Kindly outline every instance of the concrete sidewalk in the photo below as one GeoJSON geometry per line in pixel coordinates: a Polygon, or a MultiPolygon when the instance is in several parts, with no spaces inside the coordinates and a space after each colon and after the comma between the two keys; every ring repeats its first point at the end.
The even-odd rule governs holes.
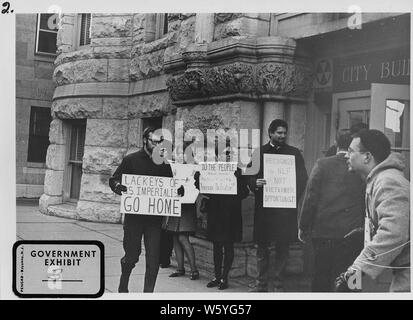
{"type": "MultiPolygon", "coordinates": [[[[123,231],[121,224],[98,223],[74,220],[44,215],[38,211],[38,200],[17,200],[17,215],[16,219],[17,225],[17,240],[97,240],[103,242],[105,249],[105,292],[117,292],[118,285],[120,274],[120,259],[123,255],[123,249],[122,245],[123,231]]],[[[230,280],[230,287],[224,291],[220,291],[215,288],[206,288],[207,282],[211,279],[211,275],[201,274],[200,279],[192,281],[188,276],[176,278],[170,278],[167,276],[177,268],[173,264],[170,268],[160,269],[155,288],[155,292],[247,292],[249,288],[247,284],[251,282],[251,279],[244,279],[230,280]]],[[[142,292],[145,267],[145,256],[143,251],[140,260],[134,269],[130,279],[129,292],[142,292]]]]}

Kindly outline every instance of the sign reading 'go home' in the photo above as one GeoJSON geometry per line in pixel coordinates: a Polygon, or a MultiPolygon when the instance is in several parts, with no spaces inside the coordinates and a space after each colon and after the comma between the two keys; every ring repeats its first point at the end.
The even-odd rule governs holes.
{"type": "Polygon", "coordinates": [[[122,174],[122,184],[127,187],[127,192],[121,195],[120,213],[159,216],[173,216],[177,217],[181,216],[181,197],[178,196],[177,189],[179,186],[176,179],[167,177],[152,176],[136,175],[122,174]]]}

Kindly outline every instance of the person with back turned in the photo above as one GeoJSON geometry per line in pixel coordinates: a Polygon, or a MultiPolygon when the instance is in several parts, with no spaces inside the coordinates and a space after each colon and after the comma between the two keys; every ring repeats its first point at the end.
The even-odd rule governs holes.
{"type": "Polygon", "coordinates": [[[345,155],[352,139],[349,132],[341,131],[337,137],[337,143],[338,151],[336,155],[325,158],[321,158],[317,160],[311,173],[307,184],[299,217],[299,232],[298,236],[300,241],[306,242],[307,238],[311,238],[314,251],[314,276],[312,287],[312,292],[332,292],[336,277],[346,270],[363,248],[363,234],[362,229],[364,221],[364,213],[365,207],[364,202],[365,184],[357,174],[348,171],[345,155]]]}

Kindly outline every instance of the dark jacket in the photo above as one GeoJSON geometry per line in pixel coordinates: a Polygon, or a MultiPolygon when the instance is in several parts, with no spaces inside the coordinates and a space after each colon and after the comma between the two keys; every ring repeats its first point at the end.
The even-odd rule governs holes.
{"type": "Polygon", "coordinates": [[[241,175],[241,169],[237,168],[237,195],[213,194],[208,194],[209,198],[206,205],[207,217],[207,237],[210,241],[217,242],[240,242],[242,239],[242,222],[241,201],[248,196],[249,192],[245,177],[241,175]]]}
{"type": "Polygon", "coordinates": [[[268,143],[254,152],[259,152],[260,165],[258,174],[250,178],[250,189],[255,192],[255,204],[254,227],[254,240],[257,242],[267,242],[271,241],[280,242],[292,242],[297,241],[297,208],[263,208],[263,188],[256,188],[256,179],[263,178],[263,154],[276,154],[295,155],[296,179],[296,193],[297,204],[304,190],[308,176],[305,167],[304,160],[300,152],[297,148],[288,145],[284,145],[279,147],[273,147],[268,143]]]}
{"type": "Polygon", "coordinates": [[[331,145],[327,151],[326,150],[325,157],[328,157],[336,155],[337,151],[337,147],[336,145],[332,145],[332,147],[331,145]]]}
{"type": "Polygon", "coordinates": [[[299,219],[299,228],[305,232],[310,232],[312,238],[342,239],[346,234],[355,229],[363,227],[364,223],[365,203],[364,204],[365,185],[359,175],[349,171],[343,153],[337,155],[325,158],[318,159],[312,171],[304,194],[302,207],[299,219]]]}
{"type": "MultiPolygon", "coordinates": [[[[142,147],[142,149],[134,153],[125,156],[121,163],[109,180],[109,185],[113,192],[114,191],[116,184],[122,182],[122,174],[144,175],[155,176],[172,177],[173,175],[170,165],[163,163],[159,165],[154,163],[142,147]]],[[[124,225],[133,222],[160,225],[163,217],[159,216],[139,215],[131,214],[125,214],[124,225]]]]}

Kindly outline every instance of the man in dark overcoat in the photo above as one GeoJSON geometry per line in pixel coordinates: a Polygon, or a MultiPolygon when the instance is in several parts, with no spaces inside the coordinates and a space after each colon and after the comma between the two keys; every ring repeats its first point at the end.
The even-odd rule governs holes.
{"type": "Polygon", "coordinates": [[[284,120],[278,119],[272,121],[268,129],[270,141],[259,149],[255,150],[258,154],[253,155],[253,159],[259,159],[260,163],[258,173],[250,179],[250,188],[255,194],[254,236],[254,240],[257,244],[257,267],[258,275],[256,288],[252,291],[265,292],[269,290],[284,291],[281,277],[286,265],[290,244],[297,241],[297,208],[263,208],[263,186],[267,183],[263,176],[264,172],[263,154],[293,155],[295,159],[296,187],[296,202],[297,204],[305,188],[308,177],[303,158],[300,151],[296,148],[286,143],[288,129],[288,125],[284,120]],[[272,252],[275,248],[275,254],[272,252]]]}

